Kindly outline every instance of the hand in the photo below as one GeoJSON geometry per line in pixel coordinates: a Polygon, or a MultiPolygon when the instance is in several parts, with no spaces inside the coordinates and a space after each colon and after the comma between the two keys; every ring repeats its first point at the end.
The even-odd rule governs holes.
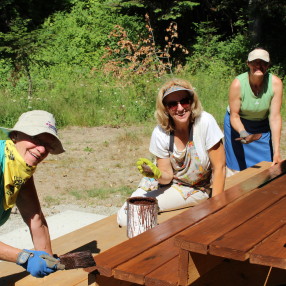
{"type": "Polygon", "coordinates": [[[161,172],[158,167],[153,164],[152,162],[145,158],[139,158],[139,159],[136,164],[138,169],[140,172],[142,174],[147,177],[158,179],[161,177],[161,172]]]}
{"type": "Polygon", "coordinates": [[[22,266],[24,268],[33,276],[39,278],[46,276],[58,270],[59,269],[65,269],[62,267],[64,266],[59,263],[59,260],[53,257],[47,253],[43,251],[39,251],[27,250],[25,249],[18,255],[17,264],[22,266]]]}
{"type": "Polygon", "coordinates": [[[240,137],[235,139],[237,141],[239,141],[244,144],[248,144],[252,142],[260,139],[262,135],[261,133],[257,134],[250,134],[246,131],[244,130],[242,131],[241,131],[239,135],[240,135],[240,137]]]}
{"type": "Polygon", "coordinates": [[[44,254],[39,256],[46,261],[47,267],[52,268],[56,267],[57,270],[63,270],[65,269],[65,265],[61,264],[60,263],[60,259],[58,258],[53,257],[47,254],[44,254]]]}

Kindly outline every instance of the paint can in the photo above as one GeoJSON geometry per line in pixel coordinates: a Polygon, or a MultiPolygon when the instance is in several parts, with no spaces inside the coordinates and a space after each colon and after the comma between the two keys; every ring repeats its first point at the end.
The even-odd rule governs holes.
{"type": "Polygon", "coordinates": [[[156,198],[144,197],[132,197],[127,200],[127,236],[130,238],[134,237],[157,225],[158,203],[156,198]]]}

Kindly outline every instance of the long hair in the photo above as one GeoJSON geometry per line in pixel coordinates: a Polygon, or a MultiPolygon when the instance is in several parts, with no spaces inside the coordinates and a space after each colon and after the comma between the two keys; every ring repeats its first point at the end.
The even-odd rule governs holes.
{"type": "Polygon", "coordinates": [[[180,86],[189,89],[193,91],[193,95],[191,98],[191,106],[190,104],[191,109],[190,122],[194,122],[195,118],[196,118],[201,115],[201,114],[203,110],[201,103],[197,95],[197,94],[191,84],[191,83],[185,80],[177,78],[173,78],[173,79],[167,81],[160,89],[157,96],[156,105],[155,117],[157,121],[157,122],[165,131],[169,132],[174,130],[175,126],[174,122],[172,118],[169,114],[168,110],[163,103],[163,98],[164,94],[167,90],[173,86],[180,86]]]}

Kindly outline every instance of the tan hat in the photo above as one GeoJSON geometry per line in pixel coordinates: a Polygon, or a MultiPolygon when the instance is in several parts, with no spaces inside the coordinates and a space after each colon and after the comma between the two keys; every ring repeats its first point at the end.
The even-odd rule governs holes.
{"type": "Polygon", "coordinates": [[[270,62],[270,58],[269,54],[266,50],[262,49],[257,49],[259,48],[255,49],[251,52],[250,52],[248,56],[248,60],[249,62],[253,61],[257,59],[260,59],[268,63],[270,62]]]}
{"type": "Polygon", "coordinates": [[[59,138],[57,134],[57,130],[54,115],[46,111],[40,110],[33,110],[24,113],[20,116],[17,122],[12,129],[0,127],[1,130],[9,135],[13,131],[18,131],[26,134],[30,136],[35,136],[44,133],[48,133],[54,136],[53,149],[49,152],[52,154],[59,154],[65,151],[59,138]]]}
{"type": "Polygon", "coordinates": [[[191,90],[183,87],[181,86],[176,85],[172,86],[164,92],[162,100],[165,98],[166,98],[167,95],[174,93],[178,91],[187,91],[192,97],[194,94],[195,93],[191,90]]]}

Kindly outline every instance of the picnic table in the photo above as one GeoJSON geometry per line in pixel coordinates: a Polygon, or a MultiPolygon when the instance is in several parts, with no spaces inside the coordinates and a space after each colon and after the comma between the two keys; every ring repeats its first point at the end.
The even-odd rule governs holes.
{"type": "MultiPolygon", "coordinates": [[[[267,286],[285,285],[285,242],[285,230],[283,214],[280,214],[280,203],[284,198],[283,182],[286,171],[286,161],[271,167],[269,162],[262,162],[235,175],[226,179],[225,192],[195,207],[168,212],[160,213],[158,217],[158,226],[131,239],[127,238],[126,227],[118,228],[116,221],[116,214],[58,238],[52,241],[53,250],[59,255],[71,251],[91,249],[97,264],[95,268],[60,271],[41,279],[32,277],[19,266],[13,263],[1,262],[0,273],[0,285],[11,286],[67,286],[96,286],[127,286],[144,285],[161,286],[190,285],[247,286],[263,285],[271,268],[267,286]],[[190,240],[186,233],[205,224],[205,220],[212,222],[212,217],[218,216],[221,221],[215,221],[215,226],[211,225],[213,231],[219,236],[227,226],[226,219],[232,222],[229,216],[234,215],[243,223],[242,215],[246,221],[254,219],[262,214],[263,210],[271,207],[275,208],[277,222],[272,226],[272,214],[265,219],[266,226],[260,219],[262,233],[266,228],[265,232],[269,238],[257,243],[253,250],[249,248],[251,236],[244,237],[241,244],[244,248],[238,252],[229,248],[229,244],[223,245],[211,242],[206,246],[207,236],[201,235],[202,240],[190,240]],[[261,212],[248,219],[243,210],[247,207],[238,202],[248,197],[247,205],[250,210],[257,207],[261,207],[261,212]],[[204,253],[196,252],[188,247],[195,245],[196,249],[203,249],[204,253]],[[225,258],[224,253],[234,253],[236,258],[225,258]],[[261,190],[261,196],[257,202],[253,194],[261,190]],[[224,216],[220,218],[219,213],[226,210],[231,210],[224,216]],[[214,248],[219,249],[221,256],[212,252],[214,248]],[[265,267],[274,257],[274,262],[265,267]],[[239,213],[231,214],[235,208],[239,213]],[[240,258],[247,259],[241,262],[240,258]]],[[[253,233],[249,230],[252,236],[256,234],[256,220],[253,224],[253,233]]],[[[227,232],[222,237],[241,226],[234,226],[227,232]]],[[[214,234],[211,238],[218,242],[220,237],[216,238],[214,234]]],[[[209,230],[203,230],[209,235],[209,230]]]]}
{"type": "Polygon", "coordinates": [[[221,194],[212,198],[169,219],[154,228],[98,254],[95,258],[97,266],[88,270],[90,285],[150,285],[154,286],[197,285],[267,285],[285,285],[286,277],[286,162],[284,161],[259,173],[260,164],[241,172],[239,176],[234,177],[233,184],[238,177],[238,182],[227,189],[221,194]],[[248,175],[243,179],[244,174],[248,175]]]}

